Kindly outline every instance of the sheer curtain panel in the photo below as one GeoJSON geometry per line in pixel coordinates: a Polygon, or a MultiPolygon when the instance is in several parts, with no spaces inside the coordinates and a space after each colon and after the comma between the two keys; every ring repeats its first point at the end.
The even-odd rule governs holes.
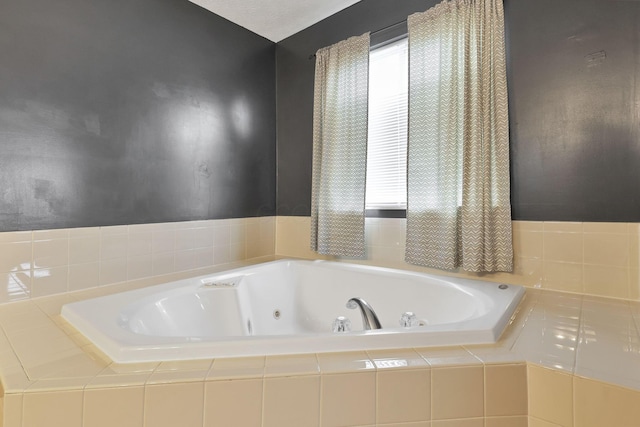
{"type": "Polygon", "coordinates": [[[409,86],[408,190],[406,262],[446,270],[460,269],[476,272],[513,271],[509,168],[508,113],[504,39],[504,21],[502,0],[452,0],[443,2],[425,12],[412,15],[408,18],[409,40],[409,86]]]}
{"type": "Polygon", "coordinates": [[[369,34],[367,33],[319,50],[316,55],[314,98],[312,195],[311,216],[311,249],[321,254],[358,258],[365,257],[364,219],[365,207],[365,189],[368,119],[369,34]]]}

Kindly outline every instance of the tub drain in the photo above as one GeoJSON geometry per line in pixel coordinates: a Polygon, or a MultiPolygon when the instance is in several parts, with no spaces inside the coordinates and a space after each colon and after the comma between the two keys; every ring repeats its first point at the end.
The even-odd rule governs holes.
{"type": "Polygon", "coordinates": [[[280,310],[276,309],[273,313],[273,317],[277,320],[279,320],[281,316],[281,314],[280,310]]]}

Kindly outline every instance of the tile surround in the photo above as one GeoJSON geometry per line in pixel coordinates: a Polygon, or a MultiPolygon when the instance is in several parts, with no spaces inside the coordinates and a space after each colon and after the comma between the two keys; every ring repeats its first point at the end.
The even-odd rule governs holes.
{"type": "Polygon", "coordinates": [[[276,217],[249,218],[119,226],[0,233],[0,303],[10,302],[108,285],[127,281],[201,269],[247,259],[274,255],[276,217]]]}
{"type": "MultiPolygon", "coordinates": [[[[262,217],[173,223],[0,233],[0,303],[50,295],[184,271],[191,271],[241,260],[272,255],[313,259],[330,257],[319,256],[309,249],[309,217],[262,217]]],[[[514,221],[513,226],[515,269],[514,273],[478,274],[459,272],[461,276],[504,282],[545,289],[634,300],[640,300],[640,226],[636,223],[593,223],[514,221]]],[[[344,261],[424,271],[434,271],[404,263],[405,219],[366,218],[367,259],[344,261]]]]}
{"type": "MultiPolygon", "coordinates": [[[[462,272],[455,273],[443,272],[411,265],[404,262],[405,232],[405,219],[367,218],[365,227],[367,256],[366,260],[335,259],[341,261],[467,277],[483,280],[495,281],[551,290],[632,300],[640,300],[640,276],[639,272],[640,256],[640,223],[600,223],[513,221],[514,273],[479,274],[462,272]]],[[[309,233],[310,221],[308,217],[276,217],[276,255],[310,259],[328,258],[319,256],[309,249],[309,233]]]]}
{"type": "MultiPolygon", "coordinates": [[[[224,425],[246,418],[246,425],[310,426],[497,427],[587,427],[607,425],[635,425],[640,399],[640,377],[625,372],[623,367],[639,363],[640,308],[635,303],[608,301],[581,295],[539,293],[532,289],[516,316],[516,323],[496,346],[412,349],[296,356],[131,365],[114,365],[55,317],[61,303],[115,290],[119,285],[102,288],[86,285],[89,290],[6,305],[0,311],[0,319],[7,336],[0,332],[0,363],[4,383],[11,385],[2,398],[4,426],[42,426],[42,413],[47,414],[46,425],[85,426],[119,425],[144,426],[177,425],[172,417],[184,407],[195,411],[179,418],[179,425],[224,425]],[[361,389],[359,411],[339,409],[352,394],[341,395],[342,389],[361,389]],[[64,333],[50,335],[42,324],[53,324],[64,333]],[[232,400],[236,386],[247,399],[244,403],[232,400]],[[118,410],[106,411],[105,403],[122,400],[118,410]],[[36,352],[30,345],[43,340],[36,352]],[[18,370],[24,370],[28,377],[19,377],[18,370]],[[604,373],[602,360],[609,362],[604,373]],[[30,337],[21,342],[19,334],[30,337]],[[290,399],[299,400],[292,408],[290,399]],[[19,361],[12,347],[22,356],[19,361]]],[[[638,299],[637,248],[640,229],[634,224],[514,223],[514,239],[524,250],[516,250],[518,270],[515,275],[498,274],[502,281],[555,290],[638,299]],[[597,278],[622,269],[627,271],[626,282],[618,277],[612,291],[597,278]],[[600,255],[592,240],[602,237],[606,251],[600,255]],[[626,267],[622,265],[620,252],[627,240],[626,267]],[[581,244],[582,258],[576,258],[575,242],[581,244]],[[546,233],[571,234],[581,238],[553,235],[545,240],[546,233]],[[516,236],[521,232],[539,234],[516,236]]],[[[216,260],[216,246],[231,259],[232,252],[250,254],[249,235],[261,234],[261,242],[273,242],[277,255],[313,258],[308,248],[308,221],[277,217],[268,227],[243,226],[212,228],[211,253],[216,260]]],[[[159,274],[175,273],[176,252],[201,253],[194,233],[185,233],[177,249],[166,244],[177,230],[159,232],[154,246],[152,226],[130,226],[143,228],[107,230],[105,236],[126,235],[126,257],[110,251],[109,260],[126,260],[126,280],[135,278],[137,267],[154,276],[163,263],[149,265],[136,257],[161,254],[174,263],[172,269],[159,274]]],[[[30,244],[31,259],[1,276],[9,285],[0,296],[2,301],[19,300],[60,290],[60,286],[34,280],[36,271],[59,268],[65,257],[49,256],[40,243],[37,260],[47,267],[36,268],[35,245],[48,234],[0,233],[0,249],[7,243],[30,244]],[[10,297],[13,288],[24,289],[20,297],[10,297]],[[25,275],[31,279],[25,296],[25,275]]],[[[96,265],[103,266],[100,250],[82,259],[83,245],[100,248],[100,232],[79,229],[78,236],[52,233],[49,237],[68,241],[66,292],[82,288],[81,276],[94,277],[96,265]]],[[[404,247],[402,225],[385,226],[386,220],[367,221],[370,263],[407,268],[398,252],[404,247]]],[[[196,269],[198,264],[185,263],[185,268],[196,269]]]]}

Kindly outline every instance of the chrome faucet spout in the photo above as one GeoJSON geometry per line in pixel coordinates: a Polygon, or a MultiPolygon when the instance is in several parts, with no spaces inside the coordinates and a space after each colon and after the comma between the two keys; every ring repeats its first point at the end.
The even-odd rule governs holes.
{"type": "Polygon", "coordinates": [[[364,299],[357,297],[349,299],[346,305],[347,308],[352,309],[359,308],[362,316],[363,326],[365,330],[382,329],[382,326],[373,308],[364,299]]]}

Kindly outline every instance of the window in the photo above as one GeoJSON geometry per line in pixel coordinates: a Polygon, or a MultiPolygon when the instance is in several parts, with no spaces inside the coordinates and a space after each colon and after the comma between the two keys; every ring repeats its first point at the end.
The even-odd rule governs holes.
{"type": "Polygon", "coordinates": [[[366,209],[406,209],[407,122],[408,118],[408,43],[406,38],[372,49],[370,54],[369,77],[369,116],[366,191],[366,209]]]}

